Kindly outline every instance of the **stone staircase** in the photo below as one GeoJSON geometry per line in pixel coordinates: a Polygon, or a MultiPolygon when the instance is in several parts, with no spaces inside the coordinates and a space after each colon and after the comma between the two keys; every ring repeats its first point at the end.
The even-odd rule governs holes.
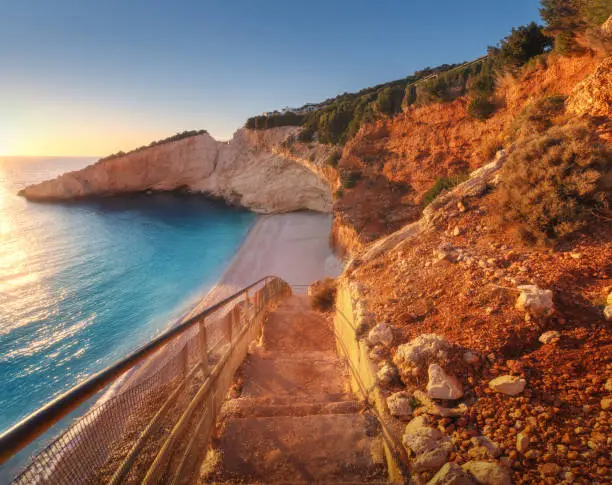
{"type": "Polygon", "coordinates": [[[203,465],[201,483],[292,483],[385,483],[384,455],[378,422],[356,401],[349,388],[346,364],[337,354],[331,324],[319,314],[310,310],[307,296],[292,296],[273,312],[265,325],[261,346],[248,356],[237,375],[243,384],[240,397],[225,401],[218,424],[218,438],[213,441],[214,450],[203,465]]]}

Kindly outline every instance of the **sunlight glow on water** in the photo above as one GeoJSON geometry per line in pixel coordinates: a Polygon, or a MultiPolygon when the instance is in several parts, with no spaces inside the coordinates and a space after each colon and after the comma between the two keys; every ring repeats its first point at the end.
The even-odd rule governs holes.
{"type": "Polygon", "coordinates": [[[195,197],[168,194],[134,196],[66,204],[31,203],[15,195],[22,186],[89,164],[88,159],[23,159],[0,158],[0,410],[0,431],[5,430],[55,396],[146,342],[181,314],[217,280],[233,256],[254,220],[253,214],[195,197]]]}

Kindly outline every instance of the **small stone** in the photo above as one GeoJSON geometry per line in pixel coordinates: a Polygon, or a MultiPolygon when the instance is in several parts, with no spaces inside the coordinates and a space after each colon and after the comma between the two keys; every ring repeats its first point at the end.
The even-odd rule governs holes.
{"type": "Polygon", "coordinates": [[[371,350],[368,355],[371,360],[375,362],[380,362],[386,359],[387,355],[387,351],[384,347],[380,345],[375,345],[371,350]]]}
{"type": "Polygon", "coordinates": [[[438,364],[430,364],[428,371],[429,380],[427,386],[427,392],[429,397],[433,399],[453,400],[458,399],[463,396],[463,392],[462,387],[455,376],[447,374],[438,364]]]}
{"type": "Polygon", "coordinates": [[[515,307],[520,310],[524,311],[535,316],[549,316],[554,312],[553,297],[552,291],[547,289],[541,289],[534,285],[523,285],[518,287],[519,291],[521,292],[516,302],[515,307]]]}
{"type": "Polygon", "coordinates": [[[569,254],[572,259],[579,259],[583,256],[582,255],[581,253],[573,252],[569,254]]]}
{"type": "Polygon", "coordinates": [[[606,320],[607,321],[612,321],[612,305],[609,305],[604,308],[603,313],[606,320]]]}
{"type": "Polygon", "coordinates": [[[470,458],[478,460],[495,459],[501,454],[501,450],[498,444],[492,441],[486,436],[481,436],[477,437],[474,437],[469,441],[475,446],[469,450],[468,455],[470,458]]]}
{"type": "Polygon", "coordinates": [[[554,331],[548,331],[544,333],[540,336],[538,340],[542,343],[545,344],[553,344],[559,341],[559,340],[561,336],[560,332],[556,331],[552,330],[554,331]]]}
{"type": "Polygon", "coordinates": [[[516,444],[516,448],[518,452],[524,454],[527,450],[529,446],[530,442],[529,436],[525,433],[520,431],[517,435],[516,444]]]}
{"type": "Polygon", "coordinates": [[[458,203],[457,201],[457,206],[460,212],[464,212],[466,211],[466,207],[464,203],[465,202],[460,201],[458,203]]]}
{"type": "Polygon", "coordinates": [[[541,475],[545,477],[553,477],[557,476],[560,472],[562,468],[558,465],[554,463],[545,463],[547,464],[539,465],[538,469],[541,475]]]}
{"type": "Polygon", "coordinates": [[[489,387],[495,391],[508,395],[513,396],[521,393],[524,389],[526,385],[526,380],[515,376],[507,375],[497,377],[489,382],[489,387]]]}
{"type": "Polygon", "coordinates": [[[601,400],[601,407],[603,410],[607,410],[611,408],[612,408],[612,397],[606,397],[601,400]]]}
{"type": "Polygon", "coordinates": [[[404,434],[409,434],[414,432],[418,429],[425,427],[427,427],[427,417],[424,415],[420,415],[411,420],[406,426],[404,434]]]}
{"type": "Polygon", "coordinates": [[[402,392],[397,392],[389,396],[386,401],[387,402],[387,406],[391,415],[399,417],[411,416],[414,410],[413,406],[414,400],[411,395],[411,394],[405,391],[400,391],[402,392]]]}
{"type": "Polygon", "coordinates": [[[449,462],[445,464],[427,484],[428,485],[474,485],[475,482],[472,480],[471,476],[456,463],[449,462]]]}
{"type": "Polygon", "coordinates": [[[612,306],[612,292],[610,292],[607,297],[607,304],[608,306],[612,306]]]}
{"type": "Polygon", "coordinates": [[[608,378],[604,386],[604,389],[609,392],[612,392],[612,378],[608,378]]]}
{"type": "Polygon", "coordinates": [[[385,323],[380,323],[371,329],[368,335],[368,344],[372,346],[377,345],[382,345],[388,347],[392,344],[393,340],[393,333],[391,328],[385,323]]]}
{"type": "Polygon", "coordinates": [[[469,461],[461,467],[466,471],[472,475],[477,483],[481,485],[512,485],[510,473],[508,469],[495,463],[482,461],[469,461]]]}
{"type": "Polygon", "coordinates": [[[454,229],[452,234],[456,237],[462,234],[462,231],[457,225],[454,229]]]}

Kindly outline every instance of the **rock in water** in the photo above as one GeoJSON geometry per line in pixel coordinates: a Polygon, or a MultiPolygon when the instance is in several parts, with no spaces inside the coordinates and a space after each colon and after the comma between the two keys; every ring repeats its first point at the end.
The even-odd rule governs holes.
{"type": "Polygon", "coordinates": [[[439,364],[430,364],[428,371],[429,379],[427,387],[428,396],[433,399],[453,400],[461,398],[463,394],[462,386],[461,385],[455,376],[447,374],[439,364]]]}
{"type": "Polygon", "coordinates": [[[498,377],[494,379],[489,382],[489,387],[495,391],[508,395],[513,396],[521,393],[524,389],[526,385],[525,379],[519,377],[508,375],[504,375],[498,377]]]}

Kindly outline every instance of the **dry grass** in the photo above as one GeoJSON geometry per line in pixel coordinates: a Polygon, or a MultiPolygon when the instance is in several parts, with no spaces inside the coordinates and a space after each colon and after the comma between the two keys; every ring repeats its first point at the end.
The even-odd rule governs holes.
{"type": "Polygon", "coordinates": [[[329,311],[333,309],[335,301],[337,283],[335,279],[331,278],[325,278],[325,279],[314,283],[309,290],[311,307],[316,310],[323,312],[329,311]]]}
{"type": "Polygon", "coordinates": [[[543,133],[524,134],[512,147],[502,173],[502,179],[496,194],[500,224],[509,225],[515,229],[518,236],[524,242],[534,244],[547,244],[552,240],[569,234],[584,227],[591,221],[598,210],[609,205],[612,187],[611,152],[599,139],[592,128],[585,121],[573,121],[564,125],[552,127],[543,133]]]}

